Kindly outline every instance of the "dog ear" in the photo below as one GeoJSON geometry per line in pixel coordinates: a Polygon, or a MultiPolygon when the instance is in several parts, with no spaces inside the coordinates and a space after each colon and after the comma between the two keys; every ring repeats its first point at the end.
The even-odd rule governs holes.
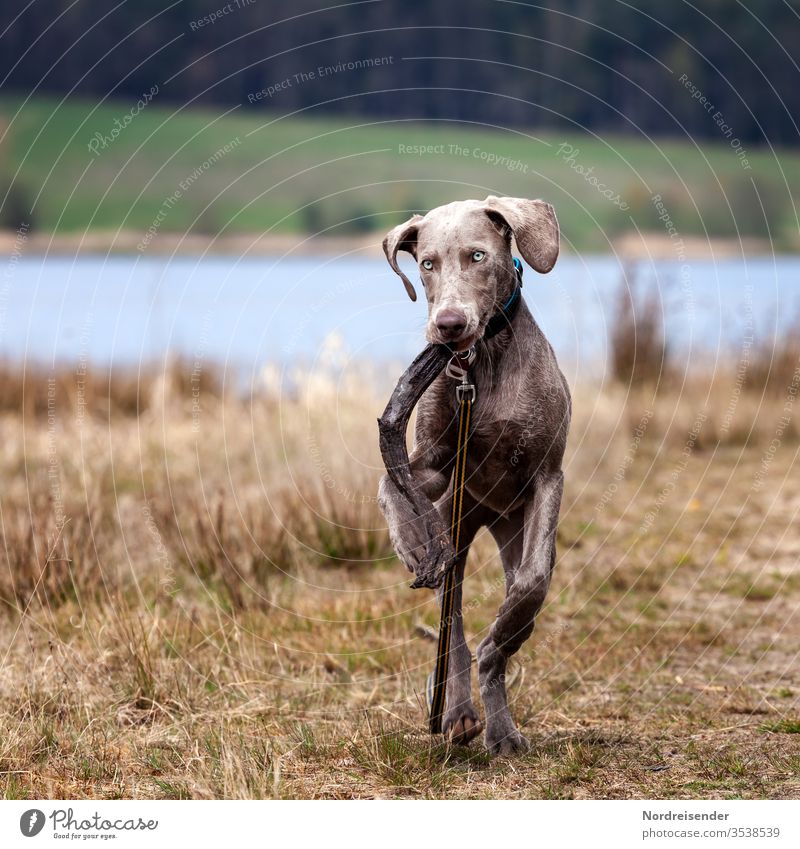
{"type": "Polygon", "coordinates": [[[498,223],[507,227],[512,231],[522,256],[530,266],[540,273],[547,273],[554,267],[559,253],[559,227],[555,212],[551,205],[541,200],[531,200],[519,198],[488,196],[485,201],[487,215],[498,223]]]}
{"type": "Polygon", "coordinates": [[[415,214],[408,221],[393,228],[386,236],[383,241],[383,250],[392,269],[402,280],[409,296],[412,301],[417,301],[417,296],[414,287],[408,278],[399,267],[397,260],[397,251],[404,250],[416,257],[417,226],[422,219],[421,215],[415,214]]]}

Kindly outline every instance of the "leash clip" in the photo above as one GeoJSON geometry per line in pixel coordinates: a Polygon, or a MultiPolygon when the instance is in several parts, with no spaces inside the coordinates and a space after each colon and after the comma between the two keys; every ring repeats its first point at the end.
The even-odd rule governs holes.
{"type": "Polygon", "coordinates": [[[452,357],[448,362],[445,371],[446,375],[454,379],[461,380],[464,384],[466,381],[468,368],[474,361],[476,357],[476,351],[474,345],[466,351],[459,353],[454,353],[452,357]],[[462,361],[466,362],[462,366],[462,361]]]}
{"type": "Polygon", "coordinates": [[[476,389],[474,385],[469,382],[469,376],[468,371],[469,367],[474,361],[476,357],[476,352],[474,345],[466,351],[457,353],[448,361],[445,371],[448,376],[454,379],[462,381],[456,387],[456,397],[459,402],[463,400],[475,401],[476,393],[476,389]]]}

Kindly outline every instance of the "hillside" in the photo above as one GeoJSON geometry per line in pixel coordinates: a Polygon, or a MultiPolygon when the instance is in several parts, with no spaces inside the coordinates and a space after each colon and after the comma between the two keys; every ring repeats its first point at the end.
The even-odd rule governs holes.
{"type": "Polygon", "coordinates": [[[670,222],[679,236],[771,238],[778,250],[799,248],[793,195],[800,184],[800,153],[736,149],[720,135],[720,143],[699,147],[688,141],[602,138],[576,133],[545,135],[444,122],[380,121],[359,117],[349,121],[233,110],[224,112],[162,108],[157,92],[137,103],[107,101],[101,105],[73,99],[0,100],[0,188],[11,190],[0,214],[0,223],[8,229],[32,218],[34,231],[64,233],[122,229],[140,234],[146,249],[166,233],[230,234],[255,232],[352,234],[384,229],[407,210],[423,210],[450,200],[493,193],[546,197],[557,207],[566,249],[603,250],[621,233],[638,230],[668,235],[670,222]]]}

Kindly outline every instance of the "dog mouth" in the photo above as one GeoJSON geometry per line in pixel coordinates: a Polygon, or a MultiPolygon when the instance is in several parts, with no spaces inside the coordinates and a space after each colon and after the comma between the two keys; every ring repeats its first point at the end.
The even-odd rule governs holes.
{"type": "Polygon", "coordinates": [[[488,323],[488,315],[480,318],[477,325],[468,330],[457,339],[453,340],[441,340],[446,344],[455,352],[459,353],[468,350],[482,340],[488,323]]]}
{"type": "Polygon", "coordinates": [[[478,333],[473,332],[468,334],[457,340],[452,340],[445,343],[455,352],[462,352],[467,350],[473,346],[477,342],[480,337],[478,333]]]}
{"type": "Polygon", "coordinates": [[[473,346],[481,337],[483,332],[481,328],[466,331],[456,338],[449,337],[441,333],[434,329],[430,330],[427,335],[429,341],[435,344],[442,344],[446,345],[455,352],[462,352],[467,350],[473,346]]]}

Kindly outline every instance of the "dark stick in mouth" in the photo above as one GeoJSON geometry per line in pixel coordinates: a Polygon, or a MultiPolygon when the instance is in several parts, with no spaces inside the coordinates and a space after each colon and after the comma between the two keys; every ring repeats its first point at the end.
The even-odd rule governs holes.
{"type": "Polygon", "coordinates": [[[420,562],[412,588],[436,588],[455,562],[455,553],[448,530],[430,499],[416,485],[411,471],[406,441],[407,424],[414,408],[426,390],[445,367],[453,353],[444,345],[429,344],[414,360],[400,378],[382,415],[378,421],[380,450],[388,475],[409,503],[414,513],[424,524],[427,538],[425,556],[420,562]]]}

